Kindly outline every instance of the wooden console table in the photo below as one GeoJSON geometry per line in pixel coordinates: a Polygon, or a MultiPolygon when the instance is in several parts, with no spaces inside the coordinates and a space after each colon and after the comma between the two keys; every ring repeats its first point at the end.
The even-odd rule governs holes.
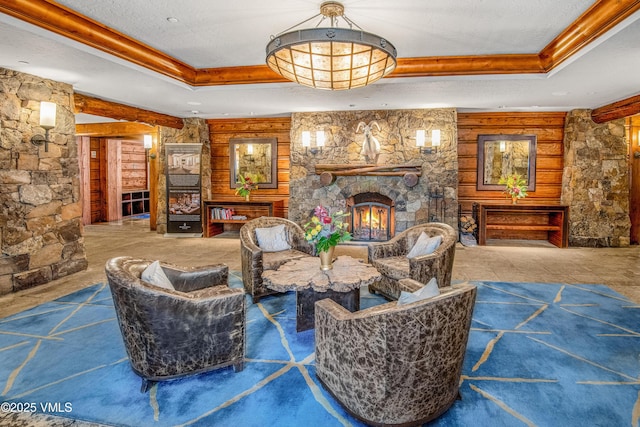
{"type": "Polygon", "coordinates": [[[219,234],[225,231],[225,226],[233,227],[234,225],[238,229],[244,224],[250,220],[264,216],[284,217],[284,200],[252,200],[248,201],[238,200],[219,199],[217,200],[206,200],[203,202],[204,206],[203,225],[204,237],[210,237],[219,234]],[[229,216],[231,212],[236,216],[243,216],[247,219],[234,219],[229,216]]]}
{"type": "Polygon", "coordinates": [[[568,233],[569,207],[562,205],[546,205],[522,203],[518,204],[498,204],[474,203],[474,211],[477,215],[478,231],[478,245],[486,245],[487,239],[512,239],[547,240],[556,246],[563,248],[568,246],[568,233]]]}

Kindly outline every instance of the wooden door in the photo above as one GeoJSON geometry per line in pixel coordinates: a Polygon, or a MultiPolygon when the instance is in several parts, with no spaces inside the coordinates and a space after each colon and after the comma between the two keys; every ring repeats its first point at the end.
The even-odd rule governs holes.
{"type": "Polygon", "coordinates": [[[627,134],[629,145],[629,178],[630,192],[629,196],[630,208],[630,219],[631,223],[630,240],[631,244],[636,244],[640,243],[640,116],[634,116],[627,119],[627,134]]]}

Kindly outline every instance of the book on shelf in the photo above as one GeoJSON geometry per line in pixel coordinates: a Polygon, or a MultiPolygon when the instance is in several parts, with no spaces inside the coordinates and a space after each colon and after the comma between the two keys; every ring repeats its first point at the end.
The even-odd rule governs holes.
{"type": "Polygon", "coordinates": [[[210,215],[212,220],[227,220],[232,219],[232,218],[235,214],[235,213],[234,209],[230,208],[213,208],[210,215]]]}

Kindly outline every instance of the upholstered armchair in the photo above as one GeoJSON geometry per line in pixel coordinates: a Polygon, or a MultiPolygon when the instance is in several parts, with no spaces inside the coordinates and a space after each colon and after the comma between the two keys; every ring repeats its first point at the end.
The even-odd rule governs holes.
{"type": "Polygon", "coordinates": [[[240,232],[242,275],[244,286],[247,293],[252,295],[253,303],[257,303],[262,296],[278,293],[269,289],[263,284],[262,273],[266,270],[275,270],[287,261],[313,255],[315,248],[304,239],[304,232],[300,226],[288,219],[276,217],[262,217],[249,221],[243,225],[240,232]],[[281,225],[284,226],[284,238],[290,248],[285,250],[269,251],[259,245],[255,229],[265,229],[281,225]]]}
{"type": "Polygon", "coordinates": [[[399,233],[388,241],[368,244],[368,255],[369,261],[382,275],[382,279],[375,284],[369,286],[369,292],[378,293],[389,299],[396,300],[400,296],[399,279],[410,278],[422,283],[426,283],[435,276],[439,287],[446,287],[450,286],[457,239],[457,232],[448,224],[431,222],[417,225],[399,233]],[[432,253],[411,258],[407,256],[423,231],[431,238],[438,235],[442,237],[442,242],[432,253]]]}
{"type": "Polygon", "coordinates": [[[120,329],[133,371],[142,378],[142,392],[146,391],[151,383],[232,365],[236,372],[243,369],[245,349],[245,298],[243,289],[232,289],[227,286],[228,267],[222,264],[193,268],[184,268],[166,263],[159,263],[175,290],[160,288],[141,279],[141,274],[153,261],[128,257],[118,257],[109,260],[106,265],[106,272],[120,329]]]}
{"type": "MultiPolygon", "coordinates": [[[[476,287],[468,284],[459,284],[442,290],[439,296],[399,306],[395,301],[352,313],[328,298],[315,303],[315,342],[316,374],[321,383],[351,415],[372,426],[403,425],[418,425],[434,419],[447,411],[459,396],[459,385],[476,295],[476,287]]],[[[421,288],[423,284],[404,278],[400,283],[401,289],[411,292],[421,288]]]]}

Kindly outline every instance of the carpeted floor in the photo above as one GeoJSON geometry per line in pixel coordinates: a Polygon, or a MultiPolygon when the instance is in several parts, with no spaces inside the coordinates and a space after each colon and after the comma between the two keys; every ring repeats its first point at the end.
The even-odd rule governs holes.
{"type": "MultiPolygon", "coordinates": [[[[96,285],[0,321],[0,400],[3,410],[31,410],[81,420],[121,426],[163,426],[186,425],[219,426],[317,426],[362,425],[347,414],[319,385],[314,370],[314,330],[295,333],[295,297],[292,293],[264,298],[258,305],[248,302],[246,368],[237,374],[230,368],[155,385],[147,394],[140,393],[140,380],[130,369],[116,321],[108,285],[96,285]]],[[[431,426],[639,426],[640,410],[640,307],[605,286],[480,282],[461,386],[461,399],[431,426]]],[[[384,301],[363,291],[362,309],[384,301]]],[[[233,286],[241,286],[236,272],[231,279],[233,286]]]]}

